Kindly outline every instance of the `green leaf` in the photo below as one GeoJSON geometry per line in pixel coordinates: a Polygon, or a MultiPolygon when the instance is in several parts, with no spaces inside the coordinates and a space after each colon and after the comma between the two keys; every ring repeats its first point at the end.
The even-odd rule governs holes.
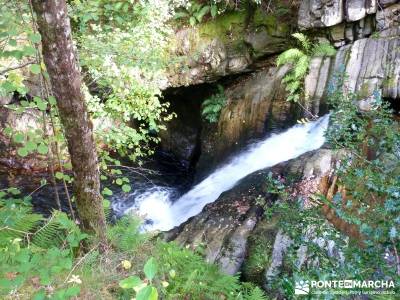
{"type": "Polygon", "coordinates": [[[31,104],[27,101],[23,100],[19,102],[21,103],[20,104],[24,107],[27,107],[31,104]]]}
{"type": "Polygon", "coordinates": [[[11,39],[8,41],[9,45],[14,47],[17,46],[17,41],[15,39],[11,39]]]}
{"type": "Polygon", "coordinates": [[[28,141],[25,145],[25,148],[30,152],[31,152],[37,149],[37,145],[36,143],[32,141],[28,141]]]}
{"type": "Polygon", "coordinates": [[[48,146],[44,145],[46,144],[41,143],[37,148],[38,153],[42,154],[43,155],[47,154],[48,152],[48,146]]]}
{"type": "Polygon", "coordinates": [[[55,175],[56,178],[60,180],[63,179],[64,175],[62,172],[56,172],[55,175]]]}
{"type": "Polygon", "coordinates": [[[13,131],[11,127],[10,126],[6,126],[8,127],[4,128],[3,133],[7,136],[11,136],[13,131]]]}
{"type": "Polygon", "coordinates": [[[47,104],[44,100],[43,102],[40,98],[40,100],[36,101],[37,106],[39,110],[44,111],[46,111],[47,107],[47,104]]]}
{"type": "Polygon", "coordinates": [[[119,286],[124,289],[129,289],[133,288],[142,284],[142,281],[139,277],[135,276],[131,276],[127,278],[122,280],[119,282],[119,286]]]}
{"type": "Polygon", "coordinates": [[[203,17],[210,11],[210,6],[208,5],[206,5],[202,7],[200,11],[196,14],[196,18],[200,24],[200,21],[201,23],[203,17]]]}
{"type": "Polygon", "coordinates": [[[192,16],[191,18],[190,16],[189,22],[191,26],[195,26],[196,24],[196,18],[192,16]]]}
{"type": "Polygon", "coordinates": [[[147,279],[151,281],[154,277],[157,271],[157,266],[153,257],[146,262],[146,263],[144,267],[144,272],[146,276],[147,279]]]}
{"type": "Polygon", "coordinates": [[[24,135],[21,133],[16,133],[13,138],[14,142],[19,143],[23,143],[24,141],[24,135]]]}
{"type": "Polygon", "coordinates": [[[27,149],[24,147],[20,148],[17,150],[18,155],[22,157],[26,157],[29,153],[27,149]]]}
{"type": "Polygon", "coordinates": [[[189,17],[188,13],[184,12],[177,12],[176,14],[175,12],[174,18],[177,19],[189,17]]]}
{"type": "Polygon", "coordinates": [[[36,49],[34,47],[30,46],[25,46],[23,49],[23,54],[26,56],[32,56],[36,54],[36,49]]]}
{"type": "Polygon", "coordinates": [[[131,191],[131,186],[127,184],[123,184],[125,185],[122,185],[122,188],[123,192],[127,193],[131,191]]]}
{"type": "Polygon", "coordinates": [[[117,178],[119,179],[116,179],[116,184],[121,185],[123,184],[123,180],[121,178],[117,178]]]}
{"type": "Polygon", "coordinates": [[[111,204],[112,203],[108,200],[104,199],[103,202],[103,208],[106,208],[104,209],[110,208],[111,204]]]}
{"type": "Polygon", "coordinates": [[[217,15],[218,11],[217,5],[212,5],[211,8],[211,15],[213,18],[217,15]]]}
{"type": "Polygon", "coordinates": [[[136,300],[157,300],[158,298],[158,293],[156,288],[152,286],[146,286],[146,287],[142,289],[138,292],[136,296],[136,300]]]}
{"type": "Polygon", "coordinates": [[[105,187],[102,192],[104,195],[108,196],[112,196],[113,194],[113,193],[109,188],[105,187]]]}
{"type": "Polygon", "coordinates": [[[66,290],[65,295],[67,299],[76,296],[80,293],[80,287],[78,286],[73,286],[71,287],[70,287],[66,290]]]}
{"type": "Polygon", "coordinates": [[[41,40],[41,35],[38,33],[32,33],[34,34],[29,34],[28,37],[31,42],[35,43],[39,43],[41,40]]]}
{"type": "Polygon", "coordinates": [[[51,105],[56,105],[56,98],[54,96],[50,96],[48,99],[48,101],[50,104],[51,105]]]}
{"type": "Polygon", "coordinates": [[[34,74],[40,74],[41,70],[41,67],[37,64],[32,64],[30,67],[30,71],[34,74]]]}
{"type": "Polygon", "coordinates": [[[39,292],[35,293],[32,299],[33,300],[41,300],[45,299],[46,295],[46,293],[44,289],[41,289],[39,292]]]}

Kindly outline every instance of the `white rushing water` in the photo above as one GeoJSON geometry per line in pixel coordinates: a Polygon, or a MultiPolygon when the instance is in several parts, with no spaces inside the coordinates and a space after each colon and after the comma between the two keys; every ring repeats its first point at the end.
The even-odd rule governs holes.
{"type": "Polygon", "coordinates": [[[302,125],[297,125],[280,134],[273,135],[260,142],[253,144],[247,149],[219,168],[185,194],[175,201],[171,203],[171,197],[174,189],[157,186],[135,196],[135,205],[125,210],[125,213],[135,211],[140,215],[151,221],[151,225],[146,226],[146,230],[168,230],[180,224],[185,221],[190,217],[200,213],[205,205],[214,201],[224,192],[233,187],[239,180],[252,173],[258,170],[263,169],[294,158],[306,152],[320,148],[323,144],[325,140],[324,134],[329,122],[329,116],[327,115],[315,121],[302,125]]]}

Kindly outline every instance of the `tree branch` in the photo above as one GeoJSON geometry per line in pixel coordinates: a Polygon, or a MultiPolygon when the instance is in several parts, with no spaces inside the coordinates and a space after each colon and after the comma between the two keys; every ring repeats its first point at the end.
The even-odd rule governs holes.
{"type": "Polygon", "coordinates": [[[35,63],[34,59],[33,61],[29,61],[23,64],[16,66],[7,68],[1,71],[0,70],[0,75],[3,75],[8,72],[14,70],[22,68],[31,64],[34,64],[35,63]]]}

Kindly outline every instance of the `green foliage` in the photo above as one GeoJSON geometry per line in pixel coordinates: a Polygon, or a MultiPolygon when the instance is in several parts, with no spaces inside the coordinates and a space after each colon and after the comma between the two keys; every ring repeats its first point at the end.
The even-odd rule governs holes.
{"type": "Polygon", "coordinates": [[[264,292],[258,287],[250,283],[243,283],[242,286],[241,290],[238,295],[235,299],[240,300],[268,300],[268,299],[264,292]]]}
{"type": "Polygon", "coordinates": [[[172,118],[173,114],[167,113],[168,103],[160,102],[161,88],[167,84],[166,71],[172,30],[168,22],[172,17],[174,6],[168,1],[143,1],[132,3],[124,2],[99,1],[72,1],[71,6],[72,16],[77,32],[76,37],[79,45],[81,65],[88,71],[85,75],[88,80],[96,82],[97,95],[92,95],[86,89],[86,98],[95,123],[96,135],[100,143],[106,145],[108,149],[116,151],[123,156],[127,156],[133,160],[152,153],[149,144],[159,142],[156,133],[165,128],[163,124],[172,118]]]}
{"type": "Polygon", "coordinates": [[[398,265],[389,262],[397,259],[399,240],[398,232],[399,222],[400,168],[398,162],[399,157],[400,133],[398,123],[394,120],[388,105],[383,102],[378,91],[368,98],[370,110],[361,111],[357,109],[358,97],[347,89],[346,76],[338,73],[328,88],[329,103],[334,109],[331,115],[331,124],[327,133],[327,138],[332,148],[340,151],[340,162],[334,174],[338,178],[337,185],[346,188],[346,197],[339,192],[330,200],[323,195],[310,195],[308,199],[299,196],[292,190],[290,181],[269,174],[267,181],[267,191],[279,197],[274,205],[266,208],[265,214],[268,219],[278,216],[278,226],[292,241],[285,256],[285,267],[282,274],[270,280],[269,289],[288,298],[294,297],[294,282],[301,280],[331,280],[344,279],[367,280],[393,280],[397,288],[399,280],[398,265]],[[333,209],[338,217],[349,225],[355,225],[360,233],[360,240],[355,240],[328,223],[321,209],[321,205],[327,205],[333,209]],[[298,251],[302,247],[307,250],[307,263],[300,263],[298,251]],[[329,253],[327,243],[334,245],[333,252],[329,253]],[[308,203],[307,207],[303,206],[306,199],[308,203]]]}
{"type": "Polygon", "coordinates": [[[361,101],[369,101],[368,110],[359,111],[353,106],[358,100],[358,96],[348,91],[345,75],[337,74],[330,88],[330,104],[336,109],[331,118],[332,125],[328,132],[327,137],[333,148],[348,150],[337,173],[339,180],[339,184],[347,188],[347,198],[343,198],[339,193],[335,195],[333,203],[337,215],[350,224],[354,224],[359,228],[366,250],[369,254],[372,268],[379,269],[387,275],[393,277],[396,272],[395,268],[390,266],[379,259],[371,259],[375,256],[382,258],[388,250],[396,252],[400,241],[398,233],[400,222],[399,214],[400,210],[400,168],[398,162],[400,155],[400,134],[399,125],[393,118],[389,104],[384,102],[379,91],[375,91],[373,95],[361,101]]]}
{"type": "Polygon", "coordinates": [[[193,251],[188,248],[183,248],[174,243],[167,243],[161,240],[149,239],[147,235],[139,232],[140,224],[137,220],[127,216],[108,226],[107,235],[110,247],[107,252],[100,254],[97,247],[95,238],[82,233],[74,222],[69,219],[64,213],[56,212],[47,219],[33,212],[28,197],[21,199],[20,192],[14,188],[0,191],[0,261],[0,293],[1,297],[25,295],[33,299],[71,299],[76,296],[82,297],[131,299],[133,296],[137,299],[216,299],[220,298],[240,300],[262,300],[267,299],[260,289],[250,284],[241,284],[236,276],[229,276],[221,273],[217,266],[205,263],[200,250],[193,251]],[[80,246],[82,239],[86,241],[85,245],[89,251],[81,253],[80,246]],[[110,286],[109,290],[103,287],[110,286]]]}
{"type": "MultiPolygon", "coordinates": [[[[7,96],[14,92],[24,95],[29,91],[23,82],[24,76],[19,66],[26,63],[33,61],[36,51],[34,47],[36,43],[40,42],[40,36],[32,31],[34,30],[25,24],[30,23],[28,11],[27,2],[18,2],[18,6],[16,3],[8,2],[2,3],[2,8],[0,12],[0,96],[7,96]]],[[[39,65],[32,64],[29,69],[34,73],[41,70],[39,65]]]]}
{"type": "MultiPolygon", "coordinates": [[[[29,198],[19,199],[17,190],[11,188],[1,192],[0,203],[0,267],[1,281],[0,295],[4,296],[17,293],[31,284],[31,281],[42,287],[34,293],[34,299],[44,299],[47,293],[43,286],[50,286],[59,282],[59,277],[72,269],[74,254],[81,242],[87,235],[82,233],[74,222],[69,219],[66,214],[59,212],[54,212],[50,218],[46,220],[40,215],[32,213],[32,208],[29,202],[29,198]]],[[[69,299],[79,294],[80,288],[72,285],[65,285],[53,290],[52,299],[69,299]]]]}
{"type": "Polygon", "coordinates": [[[334,48],[328,43],[324,42],[312,43],[303,33],[294,33],[293,36],[301,46],[300,48],[292,48],[285,51],[278,56],[276,63],[278,67],[285,64],[290,64],[292,69],[284,76],[283,81],[285,83],[288,94],[287,100],[290,101],[298,102],[303,92],[304,79],[308,72],[311,58],[317,56],[333,56],[336,52],[334,48]]]}
{"type": "Polygon", "coordinates": [[[154,258],[149,258],[145,264],[143,269],[145,276],[145,280],[142,281],[139,277],[135,276],[131,276],[127,278],[120,281],[119,286],[124,289],[128,289],[128,290],[132,289],[135,291],[136,299],[139,300],[158,300],[158,293],[157,288],[151,285],[151,284],[157,271],[157,267],[155,263],[154,258]]]}
{"type": "Polygon", "coordinates": [[[218,86],[218,93],[214,94],[209,98],[205,100],[204,101],[202,105],[202,115],[208,122],[213,123],[217,122],[220,114],[220,112],[224,106],[226,102],[225,92],[224,91],[223,86],[219,85],[218,86]]]}
{"type": "Polygon", "coordinates": [[[110,226],[107,232],[107,236],[112,246],[121,251],[127,251],[136,249],[137,247],[147,239],[145,234],[140,234],[139,230],[140,228],[140,220],[129,217],[123,217],[118,220],[114,226],[110,226]]]}
{"type": "Polygon", "coordinates": [[[189,20],[189,25],[194,26],[198,23],[202,23],[203,17],[209,13],[213,16],[212,17],[216,16],[217,12],[217,7],[216,3],[207,4],[195,2],[196,1],[189,1],[184,8],[182,8],[174,14],[175,19],[185,19],[189,20]]]}

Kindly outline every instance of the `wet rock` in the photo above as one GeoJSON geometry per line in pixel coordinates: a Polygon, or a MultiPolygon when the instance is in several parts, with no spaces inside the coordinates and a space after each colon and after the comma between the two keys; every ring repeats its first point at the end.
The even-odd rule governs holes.
{"type": "Polygon", "coordinates": [[[316,115],[319,115],[322,108],[322,112],[326,110],[326,104],[321,102],[325,93],[325,89],[328,83],[331,61],[332,59],[329,57],[316,57],[311,60],[310,65],[310,70],[308,75],[306,76],[304,85],[306,94],[306,106],[309,111],[316,115]]]}
{"type": "Polygon", "coordinates": [[[251,141],[257,138],[263,137],[266,133],[286,128],[295,123],[297,119],[301,114],[300,108],[296,105],[286,101],[286,94],[284,87],[281,83],[282,78],[286,73],[289,68],[283,67],[278,69],[275,67],[269,67],[262,71],[253,74],[225,88],[225,92],[227,100],[225,105],[220,114],[219,120],[217,125],[205,127],[202,134],[202,147],[201,155],[198,167],[198,172],[216,165],[234,152],[241,149],[251,141]]]}
{"type": "MultiPolygon", "coordinates": [[[[200,245],[204,246],[206,259],[219,265],[221,270],[229,274],[234,274],[242,269],[244,261],[249,262],[251,254],[248,249],[254,249],[258,243],[255,239],[261,238],[265,246],[261,251],[265,250],[268,263],[272,264],[271,271],[279,269],[278,250],[273,251],[278,232],[274,225],[274,220],[270,223],[260,222],[262,218],[262,209],[258,204],[259,199],[264,199],[269,203],[275,201],[276,197],[268,193],[265,187],[266,177],[269,172],[286,176],[294,176],[297,180],[296,192],[303,195],[314,193],[318,188],[320,179],[329,172],[334,159],[334,155],[331,150],[321,149],[303,155],[296,159],[254,173],[246,177],[230,190],[223,193],[216,201],[205,206],[201,213],[191,218],[181,225],[164,234],[167,240],[173,240],[183,245],[189,245],[194,248],[200,245]],[[259,235],[263,231],[265,235],[259,235]]],[[[249,277],[260,275],[251,268],[245,267],[246,273],[249,277]]],[[[270,267],[263,267],[258,271],[262,273],[270,267]]]]}
{"type": "Polygon", "coordinates": [[[278,231],[275,237],[272,254],[271,261],[265,275],[266,279],[266,282],[268,282],[280,274],[281,270],[287,250],[293,242],[290,237],[284,234],[282,230],[278,230],[278,231]]]}

